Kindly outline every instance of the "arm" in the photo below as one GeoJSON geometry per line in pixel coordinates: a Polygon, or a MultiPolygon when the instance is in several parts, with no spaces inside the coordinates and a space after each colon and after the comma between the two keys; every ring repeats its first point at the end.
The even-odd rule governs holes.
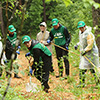
{"type": "Polygon", "coordinates": [[[32,68],[32,69],[36,68],[34,67],[39,65],[40,53],[41,55],[40,50],[41,49],[37,49],[37,48],[33,50],[34,60],[32,68]]]}
{"type": "Polygon", "coordinates": [[[46,46],[50,45],[51,44],[47,43],[47,41],[49,37],[49,32],[47,30],[46,33],[43,34],[45,34],[43,40],[39,41],[42,43],[46,46]]]}
{"type": "Polygon", "coordinates": [[[6,50],[8,50],[12,52],[16,49],[11,45],[11,44],[9,40],[7,38],[6,43],[6,50]]]}
{"type": "Polygon", "coordinates": [[[64,33],[66,41],[66,45],[69,46],[69,45],[71,38],[69,33],[66,27],[64,29],[64,33]]]}
{"type": "Polygon", "coordinates": [[[89,34],[87,37],[87,47],[85,48],[85,52],[86,52],[90,51],[93,47],[94,39],[92,34],[89,34]]]}
{"type": "Polygon", "coordinates": [[[52,41],[54,37],[51,31],[50,31],[48,40],[49,39],[51,41],[52,41]]]}

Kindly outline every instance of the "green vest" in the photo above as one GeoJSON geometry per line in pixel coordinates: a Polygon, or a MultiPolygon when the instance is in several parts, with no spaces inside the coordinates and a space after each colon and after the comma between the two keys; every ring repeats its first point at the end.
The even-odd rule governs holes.
{"type": "Polygon", "coordinates": [[[51,56],[52,54],[51,53],[46,46],[41,43],[39,43],[34,46],[33,47],[30,51],[31,55],[32,54],[32,50],[35,48],[41,49],[46,55],[51,56]]]}
{"type": "Polygon", "coordinates": [[[65,44],[66,42],[65,35],[63,34],[64,30],[64,26],[61,26],[60,28],[56,30],[53,28],[52,27],[51,33],[53,34],[54,38],[55,44],[61,46],[65,44]]]}
{"type": "Polygon", "coordinates": [[[17,34],[18,33],[14,32],[14,36],[12,37],[11,38],[8,34],[7,37],[7,38],[10,42],[13,47],[15,47],[16,42],[17,38],[17,34]]]}

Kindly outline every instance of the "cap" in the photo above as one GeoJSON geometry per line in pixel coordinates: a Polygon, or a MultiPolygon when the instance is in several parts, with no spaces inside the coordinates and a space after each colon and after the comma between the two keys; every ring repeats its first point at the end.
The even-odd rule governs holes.
{"type": "Polygon", "coordinates": [[[46,27],[46,23],[44,22],[43,22],[39,24],[41,25],[39,26],[43,26],[46,27]]]}
{"type": "Polygon", "coordinates": [[[77,28],[84,27],[85,26],[85,22],[83,21],[79,21],[77,27],[77,28]]]}
{"type": "Polygon", "coordinates": [[[9,31],[12,32],[16,31],[16,30],[13,25],[9,25],[8,28],[9,31]]]}
{"type": "Polygon", "coordinates": [[[22,37],[22,43],[28,42],[32,39],[27,35],[26,35],[22,37]]]}
{"type": "Polygon", "coordinates": [[[52,20],[52,26],[54,26],[58,24],[58,20],[59,19],[55,18],[53,19],[52,20]]]}

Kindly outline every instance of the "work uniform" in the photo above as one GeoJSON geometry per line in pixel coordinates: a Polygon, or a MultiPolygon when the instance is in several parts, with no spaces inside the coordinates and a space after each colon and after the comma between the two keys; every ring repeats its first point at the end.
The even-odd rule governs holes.
{"type": "MultiPolygon", "coordinates": [[[[64,48],[66,48],[66,45],[68,48],[70,41],[70,36],[66,27],[65,27],[60,24],[59,23],[59,27],[57,29],[53,28],[51,29],[49,39],[51,41],[54,39],[55,44],[64,48]]],[[[69,62],[67,56],[68,58],[68,51],[66,51],[56,46],[55,45],[56,55],[58,60],[59,74],[61,76],[63,76],[63,63],[64,62],[60,61],[63,56],[64,59],[65,69],[65,73],[68,77],[69,73],[69,62]]]]}
{"type": "Polygon", "coordinates": [[[34,59],[33,65],[32,66],[32,70],[36,70],[34,72],[35,77],[41,82],[42,86],[45,86],[43,87],[49,89],[48,81],[49,77],[49,72],[52,65],[51,56],[53,55],[51,53],[46,46],[45,46],[41,43],[40,43],[36,40],[32,40],[31,44],[32,45],[28,48],[30,52],[34,59]],[[40,57],[42,59],[42,63],[41,64],[40,57]]]}
{"type": "MultiPolygon", "coordinates": [[[[80,46],[80,50],[81,52],[84,51],[87,53],[85,55],[97,68],[100,67],[99,62],[99,53],[98,49],[96,45],[95,38],[92,32],[91,31],[91,27],[87,27],[86,25],[86,30],[82,33],[83,32],[79,31],[79,43],[78,43],[80,46]]],[[[91,69],[90,70],[93,74],[95,77],[95,72],[94,67],[84,56],[80,55],[80,62],[79,66],[80,72],[80,78],[84,84],[85,78],[84,80],[85,76],[86,75],[84,75],[87,70],[87,69],[91,69]]]]}
{"type": "MultiPolygon", "coordinates": [[[[17,53],[13,51],[15,51],[15,47],[17,38],[17,33],[15,31],[13,35],[9,34],[7,36],[6,43],[5,54],[8,61],[8,63],[10,59],[11,60],[12,54],[16,55],[14,56],[14,60],[18,59],[17,58],[17,53]]],[[[14,68],[15,70],[14,69],[15,73],[15,76],[13,77],[21,78],[19,77],[18,77],[17,73],[18,75],[18,70],[19,66],[18,66],[14,68]]],[[[7,74],[8,76],[8,73],[7,74]]]]}

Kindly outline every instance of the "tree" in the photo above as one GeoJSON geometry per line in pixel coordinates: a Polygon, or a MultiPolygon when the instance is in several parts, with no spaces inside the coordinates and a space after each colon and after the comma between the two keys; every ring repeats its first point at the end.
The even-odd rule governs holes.
{"type": "Polygon", "coordinates": [[[2,13],[2,2],[0,2],[0,20],[1,32],[3,36],[4,37],[5,37],[4,24],[2,13]]]}
{"type": "MultiPolygon", "coordinates": [[[[93,14],[93,26],[96,27],[94,26],[98,25],[98,28],[95,32],[95,36],[97,37],[96,43],[97,41],[97,45],[99,49],[99,54],[100,52],[100,36],[98,36],[100,33],[100,8],[95,9],[95,7],[92,8],[93,14]]],[[[95,2],[100,4],[100,0],[94,0],[95,2]]]]}

